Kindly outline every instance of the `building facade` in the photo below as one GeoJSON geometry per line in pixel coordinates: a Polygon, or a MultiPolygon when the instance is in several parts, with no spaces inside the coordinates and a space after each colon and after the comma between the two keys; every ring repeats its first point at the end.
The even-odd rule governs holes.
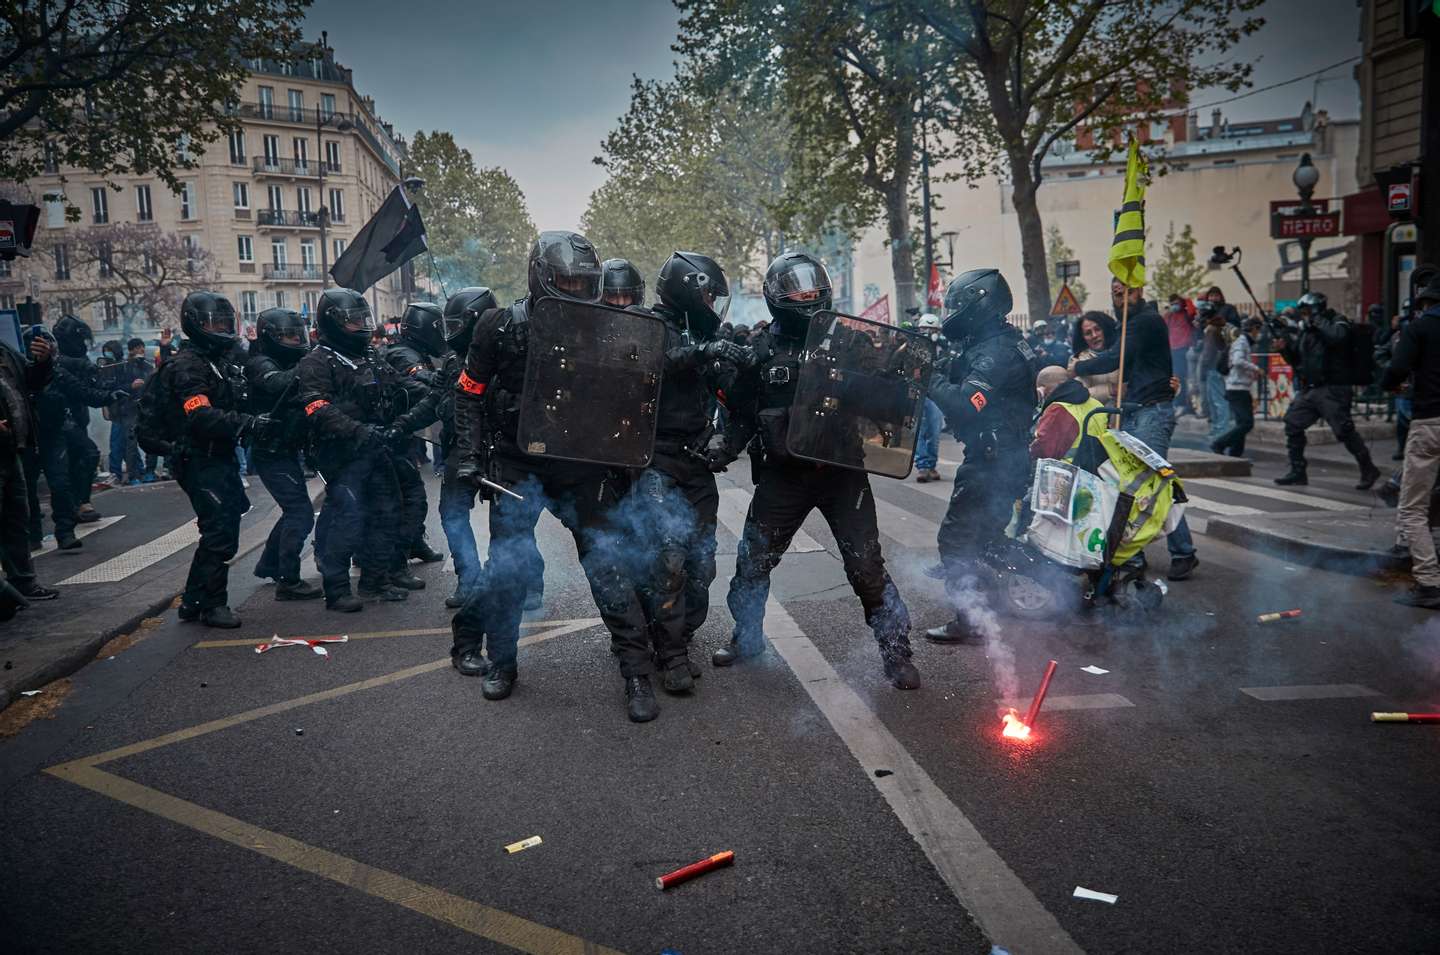
{"type": "MultiPolygon", "coordinates": [[[[1353,121],[1330,121],[1325,111],[1312,112],[1308,103],[1298,116],[1262,122],[1231,123],[1216,109],[1202,127],[1193,114],[1146,131],[1147,150],[1166,158],[1152,163],[1156,175],[1146,197],[1147,261],[1154,263],[1171,227],[1177,235],[1189,224],[1197,242],[1196,255],[1204,263],[1214,245],[1243,249],[1242,269],[1256,294],[1265,304],[1298,297],[1301,258],[1298,241],[1278,242],[1270,237],[1270,202],[1299,200],[1291,176],[1305,152],[1321,174],[1314,198],[1331,200],[1331,209],[1356,188],[1355,164],[1358,124],[1353,121]]],[[[1121,204],[1125,159],[1123,150],[1102,163],[1091,150],[1073,147],[1055,150],[1042,164],[1045,179],[1036,197],[1046,231],[1056,228],[1081,264],[1080,280],[1090,293],[1085,308],[1109,309],[1107,257],[1113,236],[1113,216],[1121,204]]],[[[942,207],[934,215],[935,255],[944,281],[967,268],[998,267],[1016,292],[1016,310],[1026,311],[1019,228],[1007,181],[993,177],[976,182],[935,185],[942,207]]],[[[1314,239],[1311,251],[1311,285],[1351,312],[1361,307],[1359,289],[1350,277],[1347,261],[1350,238],[1314,239]]],[[[889,254],[880,230],[869,230],[857,246],[855,286],[863,303],[893,292],[889,254]]],[[[1243,305],[1249,299],[1232,269],[1212,269],[1205,281],[1220,286],[1228,300],[1243,305]]]]}
{"type": "MultiPolygon", "coordinates": [[[[135,334],[148,338],[160,326],[178,327],[178,315],[161,307],[146,315],[120,308],[99,264],[81,268],[66,236],[93,236],[116,224],[129,223],[179,235],[181,242],[206,250],[218,279],[210,284],[232,301],[244,327],[252,327],[256,314],[271,306],[313,312],[331,266],[401,178],[405,144],[379,116],[373,100],[356,91],[351,71],[335,62],[332,49],[296,62],[255,60],[234,108],[242,128],[206,146],[193,169],[183,171],[181,192],[174,193],[160,180],[141,176],[117,176],[118,191],[82,170],[58,170],[19,186],[20,197],[43,207],[33,255],[0,272],[0,309],[31,299],[39,303],[46,323],[72,313],[92,324],[98,341],[135,334]],[[65,205],[79,207],[80,221],[66,222],[65,205]],[[43,197],[63,193],[64,200],[43,197]]],[[[368,294],[378,320],[393,320],[402,310],[406,294],[399,271],[383,279],[368,294]]]]}

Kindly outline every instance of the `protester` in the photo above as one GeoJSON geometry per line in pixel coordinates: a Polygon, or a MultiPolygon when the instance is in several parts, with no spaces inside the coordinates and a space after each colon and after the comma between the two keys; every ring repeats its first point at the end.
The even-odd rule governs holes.
{"type": "Polygon", "coordinates": [[[1241,325],[1241,318],[1234,306],[1227,303],[1223,291],[1217,286],[1211,286],[1205,293],[1204,300],[1209,303],[1211,311],[1219,315],[1227,326],[1238,330],[1241,325]]]}
{"type": "Polygon", "coordinates": [[[1065,369],[1051,366],[1041,370],[1035,380],[1042,403],[1042,409],[1036,421],[1029,450],[1032,461],[1044,458],[1071,460],[1082,439],[1082,427],[1090,434],[1098,436],[1107,429],[1106,415],[1091,413],[1105,406],[1096,400],[1080,380],[1070,378],[1065,369]]]}
{"type": "Polygon", "coordinates": [[[1251,385],[1260,378],[1261,370],[1251,359],[1252,347],[1258,339],[1263,322],[1258,318],[1252,317],[1244,320],[1241,334],[1231,343],[1229,353],[1229,372],[1225,379],[1225,396],[1234,424],[1210,445],[1212,452],[1240,457],[1244,454],[1246,436],[1253,428],[1254,418],[1251,385]]]}
{"type": "MultiPolygon", "coordinates": [[[[923,399],[920,426],[917,432],[915,459],[916,483],[926,483],[941,480],[941,476],[936,469],[939,455],[939,443],[945,418],[936,404],[927,396],[923,399]]],[[[938,316],[931,313],[921,314],[917,324],[917,330],[928,337],[938,349],[945,349],[941,333],[942,323],[938,316]]]]}
{"type": "Polygon", "coordinates": [[[1173,294],[1164,316],[1168,332],[1172,361],[1172,375],[1179,380],[1180,386],[1175,399],[1178,415],[1195,413],[1189,404],[1190,385],[1188,365],[1188,353],[1195,337],[1193,304],[1178,294],[1173,294]]]}
{"type": "MultiPolygon", "coordinates": [[[[1075,326],[1072,336],[1071,348],[1077,361],[1089,361],[1118,343],[1118,324],[1103,312],[1091,311],[1083,314],[1075,326]]],[[[1107,404],[1113,403],[1120,374],[1118,368],[1109,372],[1078,376],[1081,382],[1093,397],[1107,404]]]]}
{"type": "Polygon", "coordinates": [[[1208,300],[1200,302],[1198,308],[1203,320],[1201,357],[1199,366],[1202,378],[1204,398],[1210,420],[1209,437],[1213,441],[1229,431],[1233,424],[1225,396],[1225,376],[1228,371],[1228,349],[1227,326],[1224,314],[1216,309],[1215,305],[1208,300]]]}
{"type": "Polygon", "coordinates": [[[1391,392],[1400,389],[1409,379],[1414,415],[1406,444],[1396,528],[1409,545],[1415,586],[1394,600],[1398,603],[1429,609],[1440,609],[1440,568],[1429,524],[1431,495],[1440,471],[1440,273],[1435,273],[1414,297],[1422,312],[1403,331],[1381,385],[1391,392]]]}

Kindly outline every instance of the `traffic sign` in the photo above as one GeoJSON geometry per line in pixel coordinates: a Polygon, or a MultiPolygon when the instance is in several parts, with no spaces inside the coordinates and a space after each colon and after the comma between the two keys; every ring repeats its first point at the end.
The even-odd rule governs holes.
{"type": "Polygon", "coordinates": [[[16,248],[15,229],[15,225],[13,220],[0,220],[0,249],[7,249],[12,250],[16,248]]]}
{"type": "Polygon", "coordinates": [[[1340,225],[1341,217],[1340,212],[1329,212],[1313,215],[1272,215],[1271,226],[1271,236],[1275,239],[1300,239],[1339,236],[1341,231],[1340,225]]]}
{"type": "Polygon", "coordinates": [[[1079,260],[1062,260],[1055,263],[1055,276],[1065,282],[1071,279],[1078,278],[1082,272],[1079,260]]]}
{"type": "Polygon", "coordinates": [[[1057,317],[1079,315],[1083,313],[1080,303],[1068,284],[1063,284],[1059,292],[1055,302],[1050,310],[1050,316],[1057,317]]]}
{"type": "Polygon", "coordinates": [[[1399,183],[1389,185],[1387,195],[1387,209],[1392,214],[1409,212],[1412,207],[1412,187],[1410,183],[1399,183]]]}

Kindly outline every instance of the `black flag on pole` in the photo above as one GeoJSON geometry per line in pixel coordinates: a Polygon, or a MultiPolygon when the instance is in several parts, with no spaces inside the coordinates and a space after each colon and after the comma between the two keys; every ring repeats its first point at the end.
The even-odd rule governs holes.
{"type": "Polygon", "coordinates": [[[401,186],[396,186],[377,212],[365,225],[331,268],[331,275],[338,285],[363,292],[385,276],[428,249],[425,237],[425,228],[418,209],[409,200],[401,186]]]}

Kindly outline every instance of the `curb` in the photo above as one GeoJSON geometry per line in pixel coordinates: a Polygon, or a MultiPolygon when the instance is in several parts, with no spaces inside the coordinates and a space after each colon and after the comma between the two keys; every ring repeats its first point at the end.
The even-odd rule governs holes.
{"type": "Polygon", "coordinates": [[[1223,477],[1248,477],[1252,475],[1253,462],[1248,458],[1240,458],[1172,448],[1170,461],[1180,479],[1197,479],[1223,477]]]}
{"type": "Polygon", "coordinates": [[[1206,535],[1232,544],[1261,552],[1288,562],[1358,576],[1370,576],[1397,571],[1409,571],[1410,555],[1396,556],[1388,551],[1348,548],[1321,540],[1310,540],[1240,523],[1232,519],[1217,516],[1209,519],[1206,535]]]}

